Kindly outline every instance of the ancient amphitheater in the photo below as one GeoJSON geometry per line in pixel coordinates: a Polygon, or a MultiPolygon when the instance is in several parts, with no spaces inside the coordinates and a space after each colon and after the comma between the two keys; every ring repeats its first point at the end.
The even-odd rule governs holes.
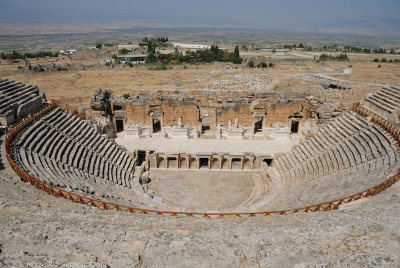
{"type": "Polygon", "coordinates": [[[400,87],[388,86],[347,107],[321,102],[300,94],[287,98],[266,92],[236,91],[178,92],[161,91],[156,94],[142,91],[125,98],[112,95],[110,91],[96,90],[89,109],[79,111],[59,102],[46,100],[46,95],[37,88],[3,78],[0,82],[0,121],[5,134],[2,138],[2,195],[10,203],[2,209],[16,211],[11,218],[3,219],[1,263],[5,265],[38,266],[84,264],[95,266],[232,266],[353,266],[400,266],[399,203],[399,167],[400,132],[399,127],[400,87]],[[7,240],[4,235],[9,230],[23,229],[20,236],[7,240]],[[19,221],[18,216],[32,214],[19,221]],[[34,232],[36,238],[28,238],[34,232]]]}

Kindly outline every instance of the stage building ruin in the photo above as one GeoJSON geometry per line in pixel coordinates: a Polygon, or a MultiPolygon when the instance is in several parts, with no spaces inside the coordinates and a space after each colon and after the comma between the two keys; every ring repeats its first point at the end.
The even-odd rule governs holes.
{"type": "Polygon", "coordinates": [[[110,91],[98,90],[92,100],[92,108],[91,115],[104,125],[105,122],[112,122],[112,129],[114,133],[120,133],[137,138],[176,138],[191,139],[204,138],[227,139],[262,139],[297,138],[305,133],[319,121],[335,117],[342,112],[342,107],[325,111],[319,102],[302,95],[293,96],[286,99],[274,93],[268,92],[253,92],[205,91],[159,91],[155,94],[145,91],[141,91],[136,94],[132,94],[127,98],[120,96],[110,98],[110,91]]]}

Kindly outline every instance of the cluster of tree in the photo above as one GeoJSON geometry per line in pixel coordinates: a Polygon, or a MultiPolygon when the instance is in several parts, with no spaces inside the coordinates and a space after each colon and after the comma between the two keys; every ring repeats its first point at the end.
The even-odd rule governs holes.
{"type": "Polygon", "coordinates": [[[11,52],[13,53],[0,53],[0,58],[3,60],[14,60],[18,59],[37,58],[54,57],[58,57],[58,52],[52,53],[54,52],[44,51],[43,51],[35,53],[26,53],[22,54],[16,51],[11,52]]]}
{"type": "Polygon", "coordinates": [[[238,46],[235,47],[234,52],[229,52],[226,50],[220,49],[217,45],[213,45],[210,49],[206,49],[194,51],[187,51],[185,56],[176,50],[175,53],[167,54],[163,54],[158,52],[157,55],[154,53],[149,53],[146,59],[146,62],[158,62],[169,63],[173,62],[178,63],[188,63],[211,62],[215,61],[220,62],[231,62],[237,64],[241,64],[243,60],[240,56],[239,50],[238,46]]]}
{"type": "Polygon", "coordinates": [[[343,50],[345,51],[359,53],[363,53],[370,54],[368,53],[384,54],[388,54],[386,53],[393,54],[397,54],[395,50],[392,49],[389,51],[385,49],[381,48],[376,49],[366,48],[357,47],[349,45],[347,46],[345,46],[343,50]]]}
{"type": "Polygon", "coordinates": [[[116,45],[115,43],[97,43],[96,46],[97,49],[101,49],[103,46],[112,47],[116,45]]]}
{"type": "Polygon", "coordinates": [[[324,45],[323,48],[325,50],[335,50],[339,47],[335,44],[331,45],[324,45]]]}
{"type": "Polygon", "coordinates": [[[259,62],[261,63],[257,64],[257,67],[253,61],[249,61],[248,63],[248,67],[253,68],[255,67],[260,68],[265,68],[270,67],[270,68],[274,67],[274,63],[270,63],[268,64],[264,62],[259,62]]]}
{"type": "Polygon", "coordinates": [[[396,63],[400,62],[400,61],[399,59],[391,60],[393,59],[387,60],[386,58],[382,58],[380,61],[378,58],[376,58],[372,61],[375,62],[380,62],[384,63],[388,62],[390,63],[394,62],[396,63]]]}
{"type": "Polygon", "coordinates": [[[119,54],[125,55],[129,53],[129,50],[125,48],[121,48],[123,49],[119,50],[119,54]]]}
{"type": "Polygon", "coordinates": [[[380,49],[374,49],[370,50],[373,52],[371,53],[386,54],[387,53],[386,49],[378,48],[380,49]]]}
{"type": "Polygon", "coordinates": [[[298,44],[300,45],[294,44],[284,44],[283,47],[285,49],[293,49],[300,48],[304,48],[304,47],[303,43],[298,44]]]}
{"type": "Polygon", "coordinates": [[[168,42],[168,37],[158,37],[150,39],[146,37],[145,37],[141,43],[139,43],[139,46],[143,47],[147,47],[147,52],[150,53],[155,53],[155,49],[158,47],[168,47],[169,43],[168,42]]]}
{"type": "Polygon", "coordinates": [[[169,41],[168,37],[158,37],[150,39],[149,39],[146,37],[142,39],[143,43],[146,43],[150,41],[154,41],[160,43],[165,43],[169,41]]]}
{"type": "Polygon", "coordinates": [[[319,60],[337,60],[342,61],[349,60],[349,59],[346,53],[342,53],[338,55],[329,55],[325,53],[323,53],[319,56],[319,60]]]}

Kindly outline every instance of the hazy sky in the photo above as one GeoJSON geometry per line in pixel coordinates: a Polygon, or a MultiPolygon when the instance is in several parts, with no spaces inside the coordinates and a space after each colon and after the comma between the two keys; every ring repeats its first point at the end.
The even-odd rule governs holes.
{"type": "Polygon", "coordinates": [[[47,21],[52,19],[62,21],[66,20],[122,21],[142,22],[159,24],[206,25],[241,26],[245,27],[293,29],[309,28],[355,21],[380,20],[392,20],[399,21],[400,0],[281,0],[277,1],[259,0],[154,0],[62,0],[0,0],[0,22],[8,22],[47,21]]]}

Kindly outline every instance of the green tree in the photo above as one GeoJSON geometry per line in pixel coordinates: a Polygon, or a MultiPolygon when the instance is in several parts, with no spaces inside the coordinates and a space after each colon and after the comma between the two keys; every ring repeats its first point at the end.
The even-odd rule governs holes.
{"type": "Polygon", "coordinates": [[[237,64],[241,64],[243,61],[243,59],[239,57],[237,58],[238,57],[234,57],[231,61],[232,63],[237,64]]]}
{"type": "Polygon", "coordinates": [[[234,54],[236,58],[239,58],[240,56],[240,54],[238,46],[236,46],[234,50],[234,54]]]}
{"type": "Polygon", "coordinates": [[[329,58],[328,54],[324,53],[322,53],[319,57],[320,60],[327,60],[329,58]]]}
{"type": "Polygon", "coordinates": [[[255,65],[253,61],[249,61],[248,63],[248,67],[253,68],[255,67],[255,65]]]}
{"type": "Polygon", "coordinates": [[[129,52],[128,49],[124,48],[123,48],[120,50],[119,49],[119,53],[123,55],[129,54],[127,53],[129,52]]]}
{"type": "Polygon", "coordinates": [[[103,45],[102,43],[97,43],[96,46],[97,49],[101,49],[103,45]]]}
{"type": "Polygon", "coordinates": [[[112,58],[115,60],[115,64],[120,64],[121,62],[117,55],[115,53],[113,56],[112,54],[112,58]]]}
{"type": "Polygon", "coordinates": [[[147,56],[145,62],[148,63],[152,63],[157,61],[157,58],[154,53],[150,52],[147,56]]]}
{"type": "Polygon", "coordinates": [[[266,68],[267,66],[268,65],[264,62],[260,62],[257,66],[259,68],[266,68]]]}

